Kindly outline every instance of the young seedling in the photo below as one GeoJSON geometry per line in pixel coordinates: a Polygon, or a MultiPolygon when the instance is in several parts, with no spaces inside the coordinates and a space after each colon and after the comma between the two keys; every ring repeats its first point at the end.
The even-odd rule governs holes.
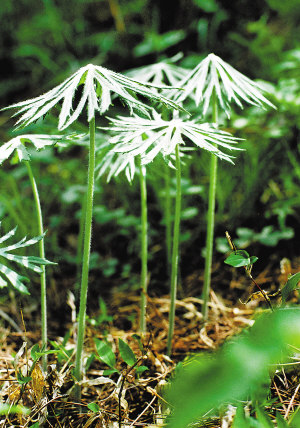
{"type": "Polygon", "coordinates": [[[111,347],[108,343],[95,338],[95,343],[98,356],[99,359],[110,367],[110,369],[104,371],[104,374],[109,375],[114,373],[118,373],[120,375],[117,383],[115,383],[116,389],[118,391],[119,411],[119,427],[121,427],[122,417],[121,411],[122,405],[122,401],[124,386],[128,375],[134,370],[138,376],[146,370],[148,370],[148,367],[140,364],[146,357],[146,349],[144,348],[138,335],[134,335],[137,340],[142,354],[141,358],[136,358],[135,354],[129,345],[120,338],[118,342],[119,353],[121,358],[125,363],[127,365],[127,369],[121,372],[117,369],[117,361],[116,356],[111,347]]]}
{"type": "MultiPolygon", "coordinates": [[[[210,106],[212,122],[218,125],[218,113],[219,107],[225,112],[228,118],[230,117],[231,105],[232,102],[236,103],[240,108],[244,108],[242,102],[261,107],[268,106],[274,108],[276,107],[262,95],[262,88],[256,83],[239,72],[227,63],[217,56],[211,53],[192,70],[180,84],[180,87],[184,89],[184,92],[175,94],[174,100],[182,103],[187,97],[191,97],[194,101],[196,105],[202,107],[202,117],[206,116],[210,106]]],[[[217,156],[211,156],[210,181],[208,211],[205,264],[204,281],[202,296],[203,300],[202,314],[206,321],[208,314],[208,303],[211,278],[212,255],[213,249],[214,226],[215,203],[217,180],[217,156]]]]}
{"type": "MultiPolygon", "coordinates": [[[[56,135],[33,135],[25,134],[16,137],[7,142],[0,147],[0,165],[5,161],[16,154],[16,157],[19,162],[24,161],[27,169],[29,178],[31,185],[34,198],[37,219],[38,231],[37,231],[40,236],[44,236],[44,230],[42,212],[38,189],[30,163],[30,154],[25,145],[32,144],[38,151],[45,148],[45,147],[52,146],[63,137],[56,135]]],[[[46,273],[45,266],[41,266],[41,313],[42,335],[42,346],[47,347],[47,305],[46,282],[46,273]]],[[[45,259],[45,252],[44,237],[39,242],[39,255],[41,259],[45,259]]],[[[43,368],[46,372],[47,360],[46,353],[42,358],[43,362],[43,368]]]]}
{"type": "Polygon", "coordinates": [[[251,273],[253,264],[259,259],[255,256],[250,256],[247,251],[243,250],[237,250],[228,232],[226,230],[226,237],[230,246],[230,247],[233,252],[230,256],[226,258],[224,262],[229,265],[235,267],[244,267],[246,273],[253,283],[258,289],[260,294],[265,300],[272,312],[273,308],[269,297],[267,294],[259,285],[254,279],[251,273]]]}
{"type": "MultiPolygon", "coordinates": [[[[138,99],[135,95],[139,94],[175,109],[181,108],[177,104],[154,91],[151,85],[135,81],[125,76],[102,67],[90,64],[81,68],[61,84],[39,97],[21,102],[7,107],[17,109],[16,115],[22,114],[15,125],[22,126],[29,125],[45,115],[57,104],[61,103],[61,110],[59,114],[58,129],[61,130],[65,129],[78,119],[83,110],[87,107],[87,118],[89,125],[89,159],[85,214],[85,227],[83,251],[81,285],[79,314],[75,368],[74,374],[77,381],[81,381],[82,371],[82,358],[84,338],[88,282],[92,221],[95,161],[95,116],[97,111],[101,115],[106,112],[112,103],[112,94],[116,94],[129,107],[131,114],[135,109],[146,115],[152,108],[138,99]],[[79,95],[78,99],[74,95],[79,95]]],[[[75,386],[75,396],[80,399],[80,385],[75,386]]]]}
{"type": "Polygon", "coordinates": [[[178,118],[168,121],[163,120],[159,115],[155,114],[153,120],[145,119],[138,117],[110,119],[113,126],[112,130],[116,135],[111,139],[111,143],[115,144],[115,151],[127,154],[133,158],[137,156],[141,156],[142,163],[147,164],[153,161],[156,156],[160,153],[166,158],[168,163],[173,163],[175,156],[176,179],[176,194],[172,257],[171,286],[171,291],[169,321],[169,327],[167,343],[167,353],[171,354],[172,339],[174,330],[175,306],[177,292],[179,249],[179,240],[181,205],[181,147],[185,145],[185,140],[193,143],[199,148],[206,150],[218,157],[227,161],[232,162],[232,157],[220,150],[217,146],[231,150],[239,150],[233,145],[238,141],[228,133],[213,129],[206,124],[200,125],[190,121],[185,121],[178,118]]]}

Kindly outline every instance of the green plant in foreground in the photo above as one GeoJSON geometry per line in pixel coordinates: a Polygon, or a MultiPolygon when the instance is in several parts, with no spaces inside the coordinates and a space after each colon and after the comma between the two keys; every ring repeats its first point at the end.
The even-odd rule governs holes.
{"type": "MultiPolygon", "coordinates": [[[[41,206],[38,189],[36,183],[30,163],[30,154],[26,148],[28,143],[33,145],[37,151],[53,145],[62,137],[53,135],[54,136],[36,134],[36,135],[25,134],[16,137],[5,143],[0,148],[0,165],[6,160],[16,153],[17,160],[25,162],[34,197],[37,220],[38,229],[37,231],[40,236],[44,236],[44,230],[41,206]]],[[[46,284],[46,273],[45,266],[41,266],[41,313],[42,335],[42,345],[47,346],[47,307],[46,284]]],[[[40,258],[45,259],[45,251],[44,238],[39,241],[39,252],[40,258]]],[[[46,354],[43,357],[43,369],[46,370],[47,360],[46,354]]]]}
{"type": "Polygon", "coordinates": [[[155,115],[153,120],[138,117],[110,119],[113,126],[112,130],[116,135],[111,139],[111,143],[115,145],[115,151],[127,154],[129,158],[133,158],[137,156],[141,156],[141,162],[145,165],[153,161],[158,154],[162,154],[167,161],[173,163],[175,156],[176,179],[176,195],[172,258],[170,311],[169,316],[169,328],[167,344],[167,351],[170,355],[174,328],[175,308],[175,304],[177,292],[179,252],[179,239],[181,207],[181,156],[182,146],[185,146],[185,140],[194,143],[197,147],[208,151],[218,157],[227,161],[232,162],[232,157],[220,150],[217,146],[231,150],[238,150],[234,145],[238,140],[227,133],[208,126],[207,124],[197,124],[191,121],[185,121],[178,118],[168,121],[163,120],[159,115],[155,115]]]}
{"type": "MultiPolygon", "coordinates": [[[[85,228],[83,248],[82,270],[79,313],[75,368],[74,374],[77,381],[80,381],[82,374],[82,358],[84,338],[88,282],[92,221],[94,184],[95,158],[95,113],[104,114],[112,103],[112,93],[116,94],[129,107],[131,112],[137,110],[147,115],[151,107],[136,98],[133,94],[138,94],[176,109],[180,108],[176,103],[158,94],[151,89],[152,85],[141,83],[102,67],[90,64],[81,68],[59,85],[41,96],[12,105],[5,109],[12,108],[18,109],[15,115],[21,115],[16,124],[20,126],[26,126],[41,118],[60,102],[62,102],[61,109],[59,114],[58,129],[63,130],[76,121],[87,104],[87,118],[89,125],[89,160],[85,212],[85,228]],[[75,94],[80,95],[75,107],[74,104],[75,94]],[[78,88],[82,89],[81,94],[78,88]]],[[[80,387],[76,384],[75,391],[76,398],[80,399],[80,387]]]]}
{"type": "Polygon", "coordinates": [[[255,399],[257,393],[269,377],[270,364],[276,365],[284,363],[293,354],[292,347],[300,348],[300,308],[279,308],[273,312],[268,312],[258,317],[253,326],[227,343],[213,355],[206,355],[200,354],[178,368],[174,381],[170,385],[166,398],[172,409],[170,417],[168,417],[167,426],[171,428],[180,428],[185,427],[196,420],[201,420],[207,412],[216,413],[222,404],[228,403],[235,404],[237,400],[255,399]]]}
{"type": "MultiPolygon", "coordinates": [[[[202,61],[180,82],[180,86],[185,90],[181,93],[175,94],[174,100],[181,103],[188,97],[192,98],[197,106],[201,106],[202,110],[201,112],[202,116],[206,116],[210,106],[212,122],[218,125],[218,106],[225,112],[228,117],[230,117],[231,103],[235,102],[239,107],[243,108],[242,102],[262,107],[267,106],[275,108],[273,104],[262,95],[262,88],[257,84],[236,70],[217,56],[211,53],[202,61]]],[[[214,229],[215,200],[217,181],[217,157],[211,156],[208,214],[205,263],[204,282],[202,294],[203,302],[202,312],[205,320],[207,318],[209,293],[210,288],[213,245],[214,229]]]]}

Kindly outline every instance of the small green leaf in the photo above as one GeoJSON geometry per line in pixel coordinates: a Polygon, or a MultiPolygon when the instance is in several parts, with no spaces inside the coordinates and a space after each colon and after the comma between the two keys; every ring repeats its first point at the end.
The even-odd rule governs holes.
{"type": "Polygon", "coordinates": [[[139,374],[143,373],[145,371],[150,369],[146,366],[142,365],[143,366],[138,366],[136,369],[136,373],[139,374]]]}
{"type": "Polygon", "coordinates": [[[282,303],[285,304],[291,292],[295,290],[298,286],[298,284],[300,280],[300,272],[297,273],[290,277],[286,284],[282,289],[281,291],[282,297],[282,303]]]}
{"type": "Polygon", "coordinates": [[[137,334],[133,334],[132,337],[137,341],[139,348],[142,353],[146,352],[145,351],[141,338],[141,336],[137,334]]]}
{"type": "Polygon", "coordinates": [[[250,259],[250,264],[253,265],[258,259],[259,258],[255,256],[251,256],[250,259]]]}
{"type": "Polygon", "coordinates": [[[33,360],[34,361],[38,360],[39,356],[40,358],[39,352],[40,354],[40,349],[38,344],[35,344],[31,349],[31,356],[33,360]]]}
{"type": "Polygon", "coordinates": [[[95,413],[98,413],[100,410],[100,408],[98,404],[94,402],[92,402],[87,405],[87,406],[89,409],[90,410],[95,413]]]}
{"type": "Polygon", "coordinates": [[[102,361],[110,367],[113,369],[116,363],[116,358],[110,346],[105,342],[98,339],[95,339],[95,343],[97,352],[100,359],[102,361]]]}
{"type": "Polygon", "coordinates": [[[23,376],[23,375],[20,370],[17,373],[17,379],[18,383],[22,385],[27,383],[31,381],[33,379],[29,376],[23,376]]]}
{"type": "Polygon", "coordinates": [[[126,342],[124,342],[120,337],[119,340],[119,351],[121,356],[125,363],[129,366],[133,366],[136,362],[137,361],[135,356],[132,350],[126,342]]]}
{"type": "Polygon", "coordinates": [[[240,267],[252,265],[251,260],[252,258],[255,262],[258,259],[254,256],[250,257],[248,253],[246,251],[242,250],[238,250],[225,259],[224,263],[228,264],[234,267],[240,267]]]}

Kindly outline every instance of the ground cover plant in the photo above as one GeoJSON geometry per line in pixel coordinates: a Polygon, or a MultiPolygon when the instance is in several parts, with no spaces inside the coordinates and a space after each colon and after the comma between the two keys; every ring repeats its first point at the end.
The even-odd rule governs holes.
{"type": "MultiPolygon", "coordinates": [[[[203,149],[198,157],[208,164],[208,156],[224,160],[234,169],[239,160],[241,142],[232,123],[229,132],[215,125],[202,122],[206,113],[212,111],[212,122],[218,123],[217,100],[228,113],[230,96],[239,104],[239,97],[255,105],[272,104],[257,91],[257,86],[214,55],[210,55],[190,73],[158,63],[158,73],[168,72],[169,82],[163,82],[147,70],[149,81],[139,81],[99,66],[89,65],[81,68],[61,84],[42,96],[12,105],[20,115],[18,126],[42,127],[46,114],[54,124],[53,135],[24,134],[0,146],[0,160],[5,161],[16,151],[18,161],[24,159],[27,163],[30,183],[36,188],[29,161],[28,143],[39,149],[65,139],[73,149],[84,151],[88,147],[88,168],[85,198],[80,193],[78,206],[85,223],[84,233],[70,237],[75,241],[76,257],[82,253],[82,269],[78,314],[76,306],[74,273],[68,284],[68,295],[61,307],[71,312],[68,327],[62,337],[51,338],[45,350],[47,335],[43,329],[41,347],[38,343],[40,332],[26,338],[26,322],[19,334],[24,343],[14,347],[8,330],[1,331],[3,341],[11,342],[11,355],[2,371],[2,426],[163,426],[177,427],[190,426],[263,426],[297,426],[299,377],[288,373],[287,367],[299,364],[299,319],[298,299],[299,269],[295,262],[274,272],[270,291],[265,291],[259,279],[253,277],[252,267],[261,261],[244,249],[237,249],[228,234],[228,254],[224,264],[217,271],[225,271],[228,266],[241,267],[247,274],[245,282],[236,272],[228,271],[226,294],[233,282],[241,284],[247,297],[240,296],[242,302],[257,303],[256,296],[265,300],[258,309],[240,304],[238,298],[231,304],[209,287],[212,259],[215,191],[206,190],[216,187],[216,162],[212,161],[212,173],[205,187],[208,197],[209,225],[204,228],[207,233],[206,264],[204,275],[197,273],[196,284],[204,289],[202,299],[194,289],[190,296],[179,300],[180,278],[180,242],[184,240],[180,229],[183,200],[181,192],[184,174],[190,163],[197,164],[199,148],[203,149]],[[92,288],[90,301],[104,294],[97,261],[92,267],[91,246],[109,232],[109,222],[101,218],[111,213],[112,219],[117,211],[114,198],[110,199],[112,207],[94,204],[98,184],[104,193],[110,184],[95,182],[95,169],[100,178],[104,173],[117,179],[123,170],[134,189],[136,171],[140,179],[137,198],[141,212],[140,230],[141,244],[140,279],[132,279],[139,285],[131,290],[126,283],[106,295],[108,303],[100,300],[97,316],[87,315],[88,289],[94,280],[99,289],[92,288]],[[161,168],[167,173],[163,188],[168,199],[163,215],[168,230],[173,222],[173,237],[167,230],[166,247],[151,244],[155,228],[159,229],[159,220],[151,218],[153,197],[149,174],[161,168]],[[162,265],[167,273],[169,262],[160,255],[169,253],[172,246],[170,292],[167,297],[153,295],[150,264],[162,265]],[[79,137],[71,142],[64,133],[65,129],[80,126],[80,115],[88,121],[88,138],[79,137]],[[196,102],[202,106],[198,115],[183,102],[187,96],[194,97],[194,77],[202,86],[196,88],[196,102]],[[120,116],[117,95],[129,108],[131,117],[120,116]],[[104,226],[100,234],[96,227],[92,240],[92,220],[97,214],[104,226]],[[109,119],[99,118],[101,134],[97,131],[96,118],[105,114],[114,102],[109,119]],[[174,183],[173,205],[171,200],[170,176],[174,183]],[[246,281],[252,281],[257,288],[253,291],[246,281]],[[46,369],[44,374],[39,367],[40,360],[46,369]],[[291,398],[285,398],[289,389],[293,391],[291,398]],[[209,66],[213,76],[206,79],[209,66]],[[219,77],[224,77],[220,87],[219,77]]],[[[16,232],[8,231],[0,240],[0,257],[43,274],[43,266],[61,261],[51,257],[52,262],[47,261],[41,248],[40,257],[12,255],[11,251],[42,241],[44,236],[43,222],[39,213],[39,237],[6,247],[1,245],[16,232]]],[[[8,281],[22,293],[27,292],[22,278],[3,263],[1,285],[7,287],[8,281]]],[[[119,281],[117,270],[113,268],[107,275],[111,283],[119,281]]],[[[51,293],[51,286],[42,285],[42,292],[51,293]]],[[[126,199],[129,186],[124,186],[122,198],[126,199]]],[[[128,251],[123,246],[124,258],[128,264],[128,251]]],[[[200,185],[202,175],[198,174],[194,183],[200,185]]],[[[37,212],[40,213],[39,200],[35,192],[37,212]]],[[[45,314],[45,298],[41,297],[41,305],[45,314]]],[[[196,221],[205,223],[201,212],[196,221]]],[[[110,242],[104,249],[114,252],[110,242]]],[[[13,326],[11,318],[7,316],[5,320],[13,326]]],[[[200,253],[199,243],[193,249],[200,253]]],[[[52,222],[51,233],[56,229],[52,222]]]]}

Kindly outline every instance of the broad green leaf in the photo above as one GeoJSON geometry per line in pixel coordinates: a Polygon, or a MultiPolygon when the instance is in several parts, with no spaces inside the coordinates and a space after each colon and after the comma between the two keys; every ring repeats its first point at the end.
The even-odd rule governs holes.
{"type": "Polygon", "coordinates": [[[21,405],[13,405],[5,403],[0,403],[0,415],[19,414],[25,414],[23,415],[29,414],[31,410],[21,405]]]}
{"type": "Polygon", "coordinates": [[[93,402],[92,402],[87,405],[88,409],[95,413],[98,413],[100,409],[99,405],[97,403],[93,402]]]}
{"type": "Polygon", "coordinates": [[[121,357],[128,366],[133,366],[136,362],[137,360],[132,350],[126,342],[124,342],[120,337],[119,340],[119,350],[121,357]]]}
{"type": "Polygon", "coordinates": [[[116,357],[110,346],[105,342],[98,339],[95,339],[95,343],[97,352],[100,359],[111,368],[114,368],[116,364],[116,357]]]}
{"type": "Polygon", "coordinates": [[[276,412],[276,416],[277,428],[289,428],[289,426],[287,422],[281,414],[282,413],[276,412]]]}
{"type": "Polygon", "coordinates": [[[295,411],[290,417],[288,423],[289,427],[292,428],[299,428],[300,424],[300,406],[298,406],[298,407],[295,411]]]}
{"type": "Polygon", "coordinates": [[[238,400],[244,400],[260,386],[266,375],[269,365],[287,360],[291,352],[290,345],[300,347],[300,307],[279,309],[271,313],[265,313],[259,317],[251,328],[224,346],[214,354],[195,358],[188,364],[181,367],[172,383],[166,398],[174,410],[167,420],[169,428],[183,428],[212,409],[216,409],[223,403],[238,400]]]}
{"type": "Polygon", "coordinates": [[[258,407],[256,409],[256,413],[257,419],[260,424],[260,427],[263,428],[274,428],[274,426],[270,418],[267,414],[262,408],[258,407]]]}
{"type": "Polygon", "coordinates": [[[298,272],[289,278],[289,279],[281,291],[282,297],[282,303],[285,304],[291,292],[298,288],[298,285],[300,281],[300,272],[298,272]]]}
{"type": "Polygon", "coordinates": [[[244,407],[242,403],[240,403],[237,408],[236,413],[232,426],[232,428],[250,428],[251,425],[250,424],[248,419],[245,414],[244,407]]]}

